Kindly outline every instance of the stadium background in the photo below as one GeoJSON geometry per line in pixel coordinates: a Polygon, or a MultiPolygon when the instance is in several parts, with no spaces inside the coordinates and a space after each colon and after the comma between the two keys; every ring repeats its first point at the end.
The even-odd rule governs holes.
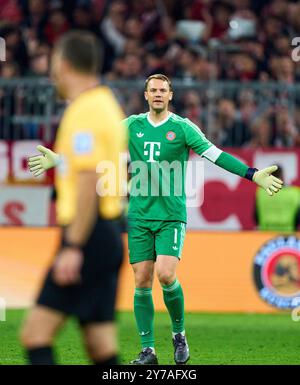
{"type": "MultiPolygon", "coordinates": [[[[251,166],[261,168],[276,162],[283,167],[285,182],[290,185],[300,186],[300,111],[299,106],[300,88],[297,82],[300,75],[300,65],[291,40],[300,35],[300,2],[283,0],[224,0],[220,1],[204,0],[70,0],[66,1],[20,0],[0,0],[0,37],[4,38],[6,49],[5,61],[0,62],[0,292],[8,308],[25,308],[32,302],[44,271],[51,260],[58,237],[54,216],[53,171],[34,181],[26,168],[26,157],[34,153],[37,143],[52,146],[64,104],[58,100],[48,78],[51,48],[60,35],[73,28],[93,31],[103,41],[105,55],[102,78],[112,89],[128,115],[147,111],[143,96],[144,79],[154,73],[165,73],[173,79],[175,96],[171,109],[195,122],[216,145],[237,156],[251,166]]],[[[271,313],[270,324],[282,315],[281,322],[286,323],[277,332],[284,331],[295,326],[290,317],[290,310],[284,313],[277,303],[270,304],[262,299],[254,278],[255,258],[259,250],[268,242],[279,237],[280,232],[257,232],[254,218],[255,186],[206,162],[204,167],[205,177],[204,185],[196,183],[196,189],[204,193],[202,205],[188,209],[189,218],[188,229],[179,276],[185,290],[187,311],[203,320],[204,312],[224,313],[271,313]]],[[[133,278],[126,256],[120,284],[118,310],[132,311],[133,278]]],[[[279,297],[300,297],[299,277],[291,291],[279,293],[279,297]]],[[[161,292],[156,281],[154,291],[156,309],[164,310],[161,292]]],[[[296,246],[292,251],[300,277],[300,254],[296,246]]],[[[197,157],[192,153],[190,161],[195,162],[197,157]]]]}

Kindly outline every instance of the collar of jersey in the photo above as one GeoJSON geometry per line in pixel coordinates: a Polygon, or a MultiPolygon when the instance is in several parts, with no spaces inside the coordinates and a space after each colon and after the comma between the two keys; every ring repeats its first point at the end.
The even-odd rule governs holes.
{"type": "Polygon", "coordinates": [[[152,122],[149,116],[149,111],[147,114],[147,119],[148,123],[154,127],[157,127],[162,125],[167,122],[170,118],[172,114],[172,112],[170,112],[168,116],[162,121],[158,123],[156,123],[152,122]]]}

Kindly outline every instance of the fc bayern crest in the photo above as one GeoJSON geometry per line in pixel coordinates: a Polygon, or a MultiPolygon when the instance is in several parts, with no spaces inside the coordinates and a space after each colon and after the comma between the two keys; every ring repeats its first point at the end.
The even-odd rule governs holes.
{"type": "Polygon", "coordinates": [[[255,257],[254,268],[254,279],[256,287],[262,299],[274,307],[281,309],[290,309],[295,307],[296,303],[300,296],[300,240],[294,236],[280,236],[266,243],[258,252],[255,257]]]}
{"type": "Polygon", "coordinates": [[[173,141],[176,137],[176,134],[172,131],[168,131],[166,135],[166,137],[169,141],[173,141]]]}

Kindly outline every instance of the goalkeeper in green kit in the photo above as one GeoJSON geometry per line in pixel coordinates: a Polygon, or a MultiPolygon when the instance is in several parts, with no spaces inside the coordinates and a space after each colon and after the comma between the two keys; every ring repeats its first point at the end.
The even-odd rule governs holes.
{"type": "MultiPolygon", "coordinates": [[[[172,341],[174,349],[174,359],[177,364],[185,364],[190,358],[184,323],[184,297],[181,285],[176,276],[176,270],[179,262],[184,241],[187,218],[186,213],[186,199],[184,185],[186,169],[190,149],[205,158],[226,170],[254,182],[266,190],[270,196],[282,189],[282,181],[272,175],[278,166],[272,166],[259,171],[246,165],[229,154],[219,149],[208,140],[198,127],[189,120],[168,111],[168,106],[173,96],[171,82],[165,75],[157,74],[149,77],[145,83],[145,97],[149,105],[149,112],[128,117],[125,121],[129,134],[129,142],[131,185],[128,218],[128,232],[129,254],[135,277],[134,312],[138,331],[141,339],[142,350],[132,364],[158,364],[155,348],[154,329],[153,331],[154,309],[152,298],[152,288],[155,263],[157,276],[162,288],[164,301],[172,322],[172,341]],[[169,172],[167,179],[165,171],[169,172]]],[[[58,160],[57,155],[48,149],[42,148],[43,153],[40,157],[40,168],[36,168],[37,160],[35,156],[34,172],[39,174],[43,171],[56,165],[58,160]]]]}

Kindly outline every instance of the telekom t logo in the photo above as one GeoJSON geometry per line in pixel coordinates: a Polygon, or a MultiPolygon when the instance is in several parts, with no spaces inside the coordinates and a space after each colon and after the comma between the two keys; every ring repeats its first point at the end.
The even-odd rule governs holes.
{"type": "Polygon", "coordinates": [[[144,142],[144,155],[147,156],[149,155],[149,160],[148,158],[147,162],[156,162],[156,160],[154,160],[154,155],[157,156],[161,155],[160,154],[160,150],[161,144],[160,142],[144,142]],[[155,150],[155,147],[158,147],[158,150],[155,150]],[[147,148],[147,147],[149,147],[149,152],[147,148]]]}

